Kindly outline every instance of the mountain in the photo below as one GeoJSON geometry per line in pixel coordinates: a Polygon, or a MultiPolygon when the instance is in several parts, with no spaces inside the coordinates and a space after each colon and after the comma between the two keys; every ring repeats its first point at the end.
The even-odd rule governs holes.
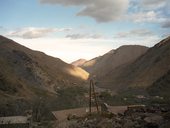
{"type": "Polygon", "coordinates": [[[157,80],[147,89],[150,95],[159,96],[169,97],[170,96],[169,91],[170,93],[170,84],[169,86],[170,80],[170,70],[168,70],[166,74],[165,72],[165,75],[164,75],[157,80]]]}
{"type": "Polygon", "coordinates": [[[83,59],[79,59],[71,63],[73,65],[77,67],[81,67],[87,60],[83,59]]]}
{"type": "Polygon", "coordinates": [[[169,80],[169,76],[170,64],[170,37],[167,38],[161,41],[153,47],[148,49],[146,53],[139,57],[134,61],[126,65],[119,66],[119,67],[111,71],[99,80],[102,82],[98,84],[101,87],[109,88],[117,92],[125,90],[137,88],[141,88],[146,89],[152,87],[152,89],[154,85],[158,86],[169,86],[168,82],[164,82],[164,80],[168,81],[169,80]]]}
{"type": "Polygon", "coordinates": [[[54,92],[54,88],[60,86],[70,86],[75,84],[76,83],[81,83],[86,80],[88,79],[88,73],[80,68],[70,65],[57,58],[52,57],[48,56],[41,52],[35,51],[33,51],[25,47],[20,45],[13,41],[2,36],[0,36],[0,67],[1,89],[7,87],[7,86],[11,86],[15,88],[21,87],[23,89],[30,87],[37,88],[50,91],[50,92],[54,92]]]}
{"type": "Polygon", "coordinates": [[[83,86],[83,84],[88,78],[88,73],[82,69],[66,63],[61,60],[60,59],[49,56],[41,52],[31,50],[9,39],[2,36],[0,36],[0,98],[1,96],[0,102],[0,106],[6,103],[9,99],[11,103],[12,102],[19,99],[23,99],[25,101],[32,100],[36,98],[37,97],[57,97],[57,93],[56,91],[61,88],[67,87],[71,87],[76,85],[80,85],[83,86]]]}
{"type": "Polygon", "coordinates": [[[133,61],[146,52],[148,48],[144,46],[132,45],[124,45],[126,46],[122,46],[115,50],[112,50],[102,56],[98,57],[95,58],[91,60],[84,63],[81,67],[87,71],[92,75],[94,75],[99,79],[106,75],[107,74],[111,71],[118,67],[122,65],[124,65],[133,61]]]}

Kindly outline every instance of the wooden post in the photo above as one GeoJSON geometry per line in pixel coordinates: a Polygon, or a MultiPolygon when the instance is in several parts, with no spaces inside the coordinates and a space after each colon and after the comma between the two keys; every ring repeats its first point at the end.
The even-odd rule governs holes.
{"type": "Polygon", "coordinates": [[[97,113],[99,113],[99,109],[97,100],[96,93],[94,87],[94,82],[92,80],[92,88],[94,96],[96,108],[97,108],[97,113]]]}
{"type": "Polygon", "coordinates": [[[94,83],[92,79],[90,79],[90,87],[89,87],[89,113],[91,115],[91,108],[92,108],[92,96],[94,96],[95,104],[97,110],[97,113],[99,113],[99,107],[98,107],[98,102],[97,101],[96,93],[94,88],[94,83]],[[93,94],[93,95],[92,95],[93,94]]]}
{"type": "Polygon", "coordinates": [[[91,92],[92,80],[90,78],[90,82],[89,93],[89,113],[91,116],[91,92]]]}

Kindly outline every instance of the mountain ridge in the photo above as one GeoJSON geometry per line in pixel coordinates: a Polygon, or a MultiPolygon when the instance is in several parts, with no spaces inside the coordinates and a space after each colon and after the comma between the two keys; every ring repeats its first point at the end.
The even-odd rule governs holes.
{"type": "Polygon", "coordinates": [[[79,59],[77,60],[72,62],[71,64],[77,67],[80,67],[88,60],[84,59],[79,59]]]}
{"type": "Polygon", "coordinates": [[[114,70],[112,69],[119,67],[117,66],[123,65],[132,61],[136,59],[147,51],[148,48],[144,46],[134,45],[125,45],[120,47],[115,50],[114,49],[108,52],[102,56],[97,57],[84,63],[81,67],[91,74],[91,75],[95,75],[98,78],[102,77],[107,74],[110,70],[114,70]]]}
{"type": "MultiPolygon", "coordinates": [[[[0,36],[0,67],[1,89],[5,88],[5,82],[7,87],[8,86],[12,88],[16,91],[22,92],[17,86],[21,86],[24,88],[23,89],[28,87],[35,88],[45,91],[53,93],[55,93],[55,89],[62,86],[71,86],[80,83],[82,83],[88,79],[88,73],[82,69],[81,68],[70,65],[58,58],[51,57],[41,52],[35,51],[34,51],[16,43],[14,41],[2,36],[0,36]]],[[[31,96],[33,91],[31,89],[30,92],[29,96],[31,96]]],[[[24,92],[26,92],[27,94],[26,89],[24,92]]],[[[28,93],[29,89],[27,89],[28,93]]]]}
{"type": "Polygon", "coordinates": [[[128,64],[120,67],[115,70],[113,70],[109,73],[107,74],[101,79],[100,80],[104,82],[105,80],[105,82],[109,81],[110,83],[104,85],[100,85],[103,87],[110,88],[113,90],[116,90],[121,91],[121,89],[125,90],[129,88],[134,88],[138,87],[139,88],[141,87],[146,89],[154,84],[154,82],[161,78],[170,68],[170,39],[169,37],[161,41],[157,44],[151,48],[148,49],[146,53],[141,56],[131,63],[128,64]]]}

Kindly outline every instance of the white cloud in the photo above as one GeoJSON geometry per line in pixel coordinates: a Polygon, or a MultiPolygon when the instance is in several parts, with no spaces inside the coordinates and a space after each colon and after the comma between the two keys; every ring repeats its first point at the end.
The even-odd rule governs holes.
{"type": "Polygon", "coordinates": [[[164,20],[164,18],[159,17],[157,13],[153,11],[150,11],[146,12],[141,12],[135,13],[130,15],[130,19],[135,22],[160,22],[164,20]]]}
{"type": "Polygon", "coordinates": [[[154,23],[162,24],[162,22],[165,22],[168,17],[169,19],[169,13],[168,15],[170,4],[170,0],[139,0],[141,1],[135,0],[131,0],[130,2],[130,6],[129,10],[131,10],[127,13],[130,14],[126,16],[125,19],[130,20],[134,22],[139,22],[139,23],[143,22],[147,22],[154,23]]]}
{"type": "Polygon", "coordinates": [[[70,34],[66,35],[66,38],[75,39],[98,39],[103,38],[103,35],[99,34],[70,34]]]}
{"type": "Polygon", "coordinates": [[[151,47],[153,46],[161,40],[161,38],[151,31],[147,29],[135,29],[125,32],[121,32],[117,33],[114,37],[115,39],[113,40],[117,40],[121,42],[120,44],[122,44],[119,46],[124,45],[129,45],[133,44],[132,45],[136,44],[137,45],[141,45],[151,47]]]}
{"type": "Polygon", "coordinates": [[[154,36],[154,33],[147,29],[133,29],[135,30],[131,30],[127,32],[123,32],[117,33],[118,34],[114,37],[119,38],[129,38],[134,37],[132,38],[140,37],[144,38],[142,37],[154,36]]]}
{"type": "Polygon", "coordinates": [[[145,9],[149,9],[149,10],[153,9],[157,9],[165,6],[168,1],[169,0],[141,0],[141,6],[145,9]]]}
{"type": "Polygon", "coordinates": [[[93,18],[98,22],[108,22],[120,19],[123,14],[125,14],[128,8],[129,0],[40,0],[41,3],[48,4],[58,4],[64,6],[81,6],[82,8],[82,10],[76,14],[78,15],[76,16],[87,16],[93,18]]]}
{"type": "Polygon", "coordinates": [[[29,27],[25,27],[27,28],[22,28],[8,32],[6,35],[8,36],[19,37],[27,39],[38,38],[46,36],[55,32],[65,31],[69,31],[72,29],[68,28],[61,28],[63,29],[55,28],[41,28],[29,27]]]}

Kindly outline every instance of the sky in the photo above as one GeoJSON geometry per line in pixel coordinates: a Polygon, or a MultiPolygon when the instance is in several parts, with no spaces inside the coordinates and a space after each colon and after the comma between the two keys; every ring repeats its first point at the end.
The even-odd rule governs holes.
{"type": "Polygon", "coordinates": [[[101,55],[113,49],[115,49],[123,45],[142,45],[152,47],[162,39],[170,35],[170,0],[0,0],[0,34],[34,50],[42,51],[49,55],[62,59],[64,61],[69,63],[78,59],[83,58],[88,60],[101,55]]]}

